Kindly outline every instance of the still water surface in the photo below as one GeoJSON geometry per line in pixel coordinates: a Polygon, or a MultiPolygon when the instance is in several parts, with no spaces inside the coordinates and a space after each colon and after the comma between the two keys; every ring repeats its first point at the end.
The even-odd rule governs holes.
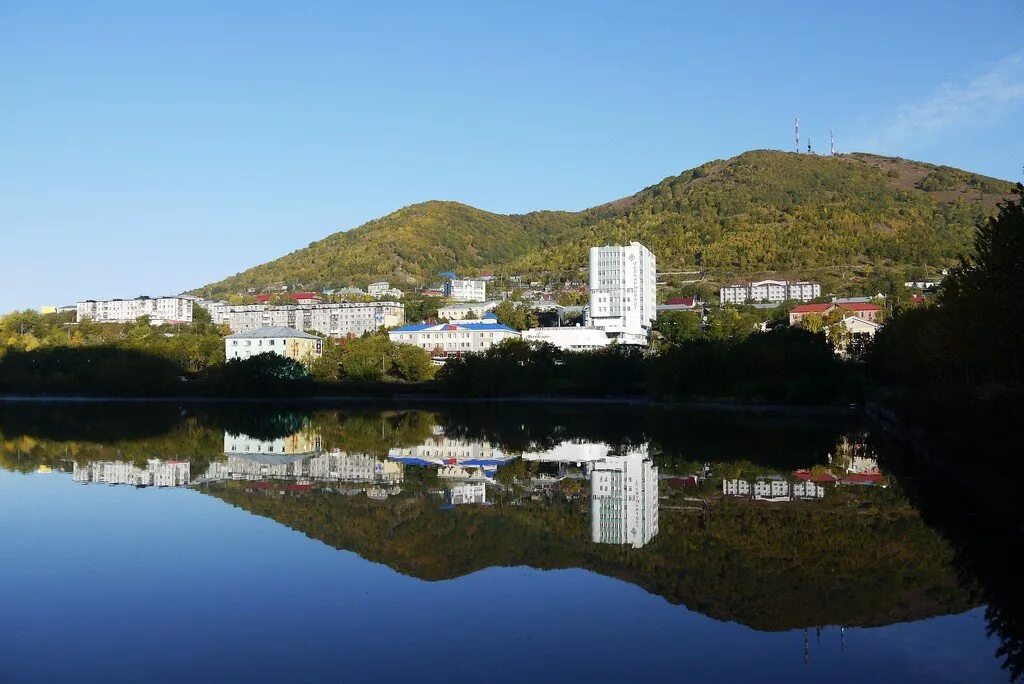
{"type": "Polygon", "coordinates": [[[0,407],[0,644],[0,681],[449,681],[457,678],[485,681],[1008,681],[1014,664],[1012,638],[991,626],[995,621],[950,532],[921,514],[926,502],[882,442],[855,420],[725,416],[601,408],[455,407],[380,410],[149,406],[6,406],[0,407]]]}

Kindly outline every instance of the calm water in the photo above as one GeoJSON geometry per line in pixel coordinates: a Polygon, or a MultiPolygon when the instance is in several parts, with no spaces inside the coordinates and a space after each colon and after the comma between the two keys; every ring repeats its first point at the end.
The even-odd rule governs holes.
{"type": "Polygon", "coordinates": [[[446,406],[434,409],[326,410],[256,407],[101,406],[0,406],[0,681],[659,681],[1008,681],[1020,658],[1013,597],[992,606],[990,597],[1007,597],[983,545],[957,527],[958,496],[910,472],[893,450],[853,419],[746,417],[586,407],[446,406]]]}

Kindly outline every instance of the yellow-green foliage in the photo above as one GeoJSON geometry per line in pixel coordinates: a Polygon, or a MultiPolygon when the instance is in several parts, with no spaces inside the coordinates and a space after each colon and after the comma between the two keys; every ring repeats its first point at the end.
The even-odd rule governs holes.
{"type": "Polygon", "coordinates": [[[936,268],[949,265],[958,254],[969,251],[974,223],[992,212],[997,201],[1010,193],[1010,183],[950,168],[861,154],[827,157],[755,150],[726,161],[715,161],[666,179],[627,198],[578,213],[551,211],[509,216],[491,213],[453,202],[429,202],[413,205],[349,231],[336,233],[283,257],[197,290],[204,294],[222,296],[276,283],[311,288],[363,284],[385,277],[399,284],[428,284],[437,280],[440,272],[453,269],[468,276],[489,269],[500,273],[577,275],[586,262],[586,249],[592,245],[640,240],[657,254],[661,271],[694,266],[696,252],[703,252],[703,266],[729,273],[796,270],[808,272],[867,263],[936,268]]]}

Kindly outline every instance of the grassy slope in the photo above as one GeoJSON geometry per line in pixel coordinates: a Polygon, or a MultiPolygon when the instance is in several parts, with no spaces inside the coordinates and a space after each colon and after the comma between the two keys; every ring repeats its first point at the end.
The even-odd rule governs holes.
{"type": "Polygon", "coordinates": [[[573,274],[584,264],[588,245],[641,240],[657,254],[661,270],[693,266],[695,252],[703,251],[705,265],[719,273],[804,272],[856,268],[862,264],[944,266],[969,248],[973,225],[1007,195],[1012,184],[947,167],[863,154],[826,157],[754,150],[729,160],[709,162],[622,199],[578,213],[551,211],[508,216],[491,213],[453,202],[428,202],[410,206],[346,232],[338,232],[295,252],[195,291],[215,296],[282,283],[300,288],[364,284],[378,278],[425,285],[443,270],[573,274]]]}

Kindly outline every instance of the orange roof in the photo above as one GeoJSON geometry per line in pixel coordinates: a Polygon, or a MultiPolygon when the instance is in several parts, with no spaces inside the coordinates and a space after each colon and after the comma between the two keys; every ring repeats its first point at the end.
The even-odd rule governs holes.
{"type": "Polygon", "coordinates": [[[814,304],[804,304],[794,307],[791,311],[791,313],[825,313],[834,305],[830,303],[818,303],[814,304]]]}
{"type": "Polygon", "coordinates": [[[852,311],[881,311],[881,307],[879,305],[871,303],[852,302],[850,303],[843,303],[836,305],[841,308],[852,311]]]}

